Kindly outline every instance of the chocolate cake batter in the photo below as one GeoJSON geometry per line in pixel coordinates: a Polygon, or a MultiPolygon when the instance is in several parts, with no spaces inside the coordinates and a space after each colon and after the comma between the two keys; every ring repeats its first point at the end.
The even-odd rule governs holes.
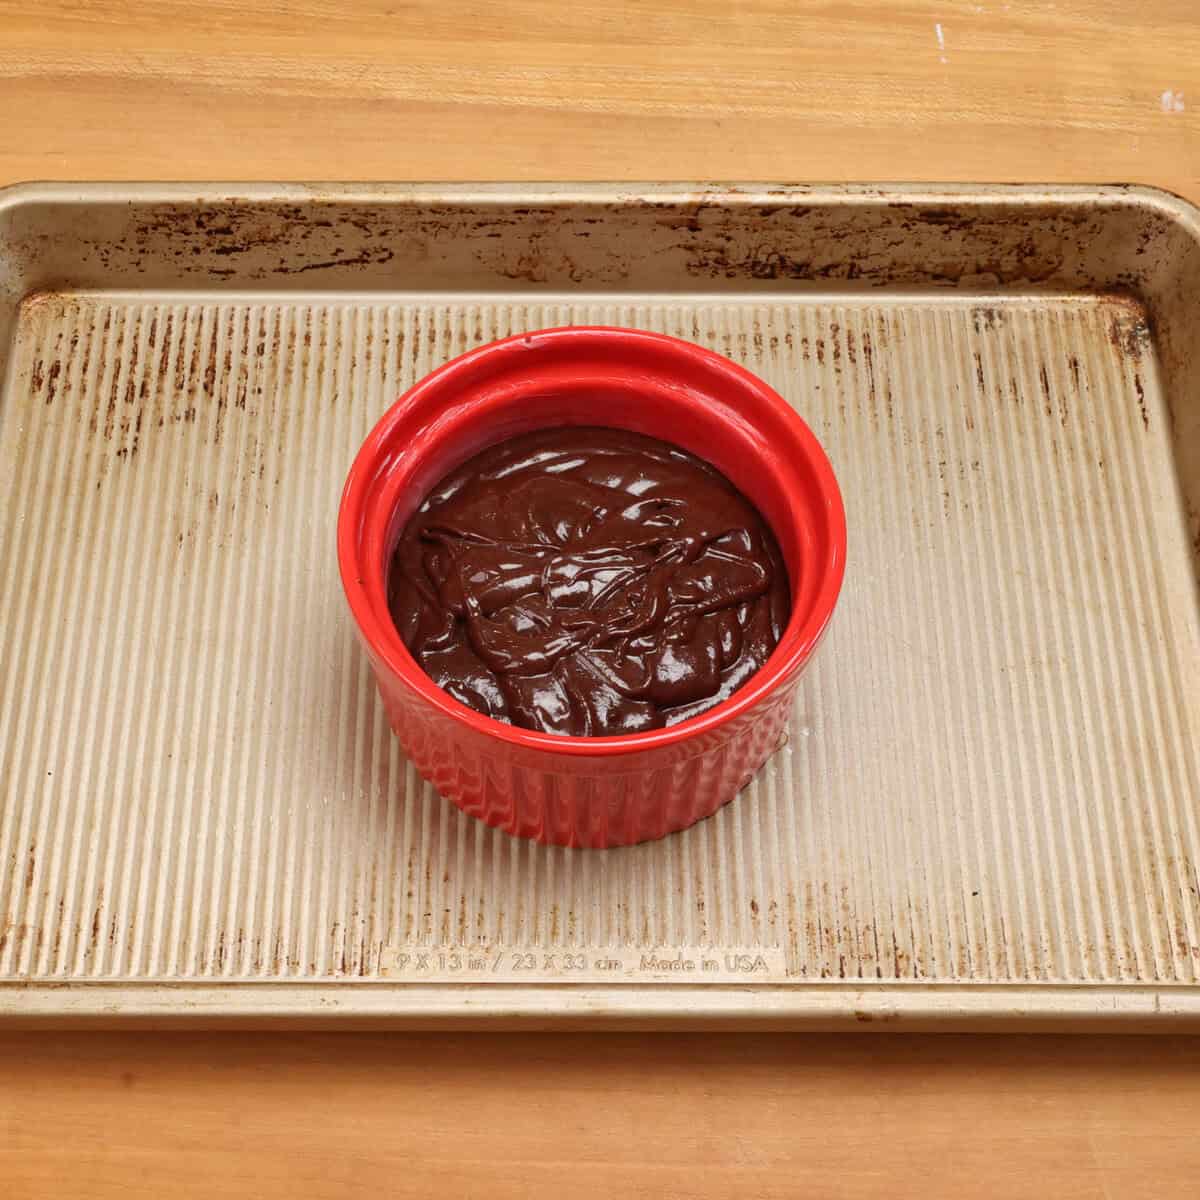
{"type": "Polygon", "coordinates": [[[628,734],[682,722],[725,700],[763,665],[778,641],[791,610],[788,579],[775,538],[753,506],[715,469],[680,449],[648,437],[605,428],[563,428],[522,435],[484,451],[442,480],[407,524],[395,549],[388,580],[389,608],[403,641],[428,675],[451,695],[477,711],[524,728],[581,736],[628,734]]]}

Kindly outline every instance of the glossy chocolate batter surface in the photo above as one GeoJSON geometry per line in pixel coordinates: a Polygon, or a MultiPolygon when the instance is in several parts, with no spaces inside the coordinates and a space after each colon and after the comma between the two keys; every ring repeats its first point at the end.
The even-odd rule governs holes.
{"type": "Polygon", "coordinates": [[[789,584],[776,540],[755,508],[713,467],[667,443],[628,432],[589,427],[546,430],[516,437],[479,454],[440,482],[408,523],[395,548],[388,579],[389,609],[406,646],[433,680],[458,700],[486,715],[524,728],[580,736],[627,734],[670,725],[694,716],[726,699],[763,665],[778,641],[790,613],[789,584]]]}

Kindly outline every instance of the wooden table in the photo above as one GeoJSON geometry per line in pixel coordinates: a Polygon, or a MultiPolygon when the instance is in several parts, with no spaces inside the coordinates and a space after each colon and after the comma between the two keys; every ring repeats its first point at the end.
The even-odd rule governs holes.
{"type": "MultiPolygon", "coordinates": [[[[822,2],[798,0],[466,4],[443,0],[310,0],[300,2],[0,0],[0,179],[638,179],[1139,181],[1200,198],[1200,16],[1190,4],[1157,0],[822,2]]],[[[1191,1198],[1200,1193],[1200,1041],[895,1037],[185,1035],[3,1035],[0,1039],[0,1196],[147,1196],[680,1197],[863,1196],[1191,1198]]]]}
{"type": "Polygon", "coordinates": [[[1200,1172],[1200,1040],[917,1037],[867,1034],[843,1037],[673,1036],[79,1035],[0,1039],[0,1193],[10,1200],[71,1196],[145,1198],[246,1196],[310,1200],[339,1197],[621,1200],[895,1198],[1106,1200],[1195,1200],[1200,1172]]]}

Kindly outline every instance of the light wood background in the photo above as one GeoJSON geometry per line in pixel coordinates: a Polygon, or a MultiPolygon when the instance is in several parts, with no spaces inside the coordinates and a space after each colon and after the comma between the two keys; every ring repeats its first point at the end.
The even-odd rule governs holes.
{"type": "Polygon", "coordinates": [[[748,0],[255,0],[0,0],[0,179],[438,179],[1019,180],[1153,183],[1195,196],[1200,187],[1200,16],[1193,0],[748,0]]]}
{"type": "Polygon", "coordinates": [[[305,1200],[361,1195],[376,1200],[552,1198],[556,1200],[827,1200],[840,1197],[936,1200],[1195,1200],[1200,1179],[1200,1040],[917,1037],[868,1034],[844,1037],[658,1036],[96,1035],[78,1034],[0,1039],[0,1193],[7,1197],[120,1197],[124,1200],[245,1196],[305,1200]]]}
{"type": "MultiPolygon", "coordinates": [[[[451,0],[217,0],[0,0],[0,184],[25,179],[547,179],[1136,181],[1164,186],[1200,201],[1200,7],[1180,0],[1076,0],[962,3],[957,0],[634,0],[456,3],[451,0]]],[[[0,1197],[31,1197],[571,1197],[1036,1197],[1164,1200],[1200,1196],[1200,1041],[1183,1039],[894,1037],[190,1035],[0,1035],[0,1197]]]]}

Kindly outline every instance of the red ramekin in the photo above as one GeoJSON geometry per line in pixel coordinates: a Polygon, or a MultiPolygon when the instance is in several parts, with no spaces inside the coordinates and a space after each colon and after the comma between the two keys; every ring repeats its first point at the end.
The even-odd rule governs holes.
{"type": "Polygon", "coordinates": [[[780,396],[751,373],[713,352],[669,336],[619,328],[569,327],[519,335],[477,348],[435,370],[397,400],[368,436],[350,471],[340,509],[337,537],[342,582],[394,731],[416,766],[444,797],[492,826],[546,843],[597,848],[631,844],[676,832],[714,813],[746,785],[779,742],[799,678],[829,622],[845,572],[846,532],[843,502],[829,461],[810,429],[780,396]],[[392,549],[404,525],[436,483],[475,453],[519,433],[568,424],[627,429],[676,444],[718,468],[757,506],[776,534],[789,572],[794,610],[781,640],[766,664],[732,697],[697,717],[668,728],[625,736],[582,738],[528,731],[480,715],[435,685],[407,651],[388,613],[385,579],[392,549]]]}

